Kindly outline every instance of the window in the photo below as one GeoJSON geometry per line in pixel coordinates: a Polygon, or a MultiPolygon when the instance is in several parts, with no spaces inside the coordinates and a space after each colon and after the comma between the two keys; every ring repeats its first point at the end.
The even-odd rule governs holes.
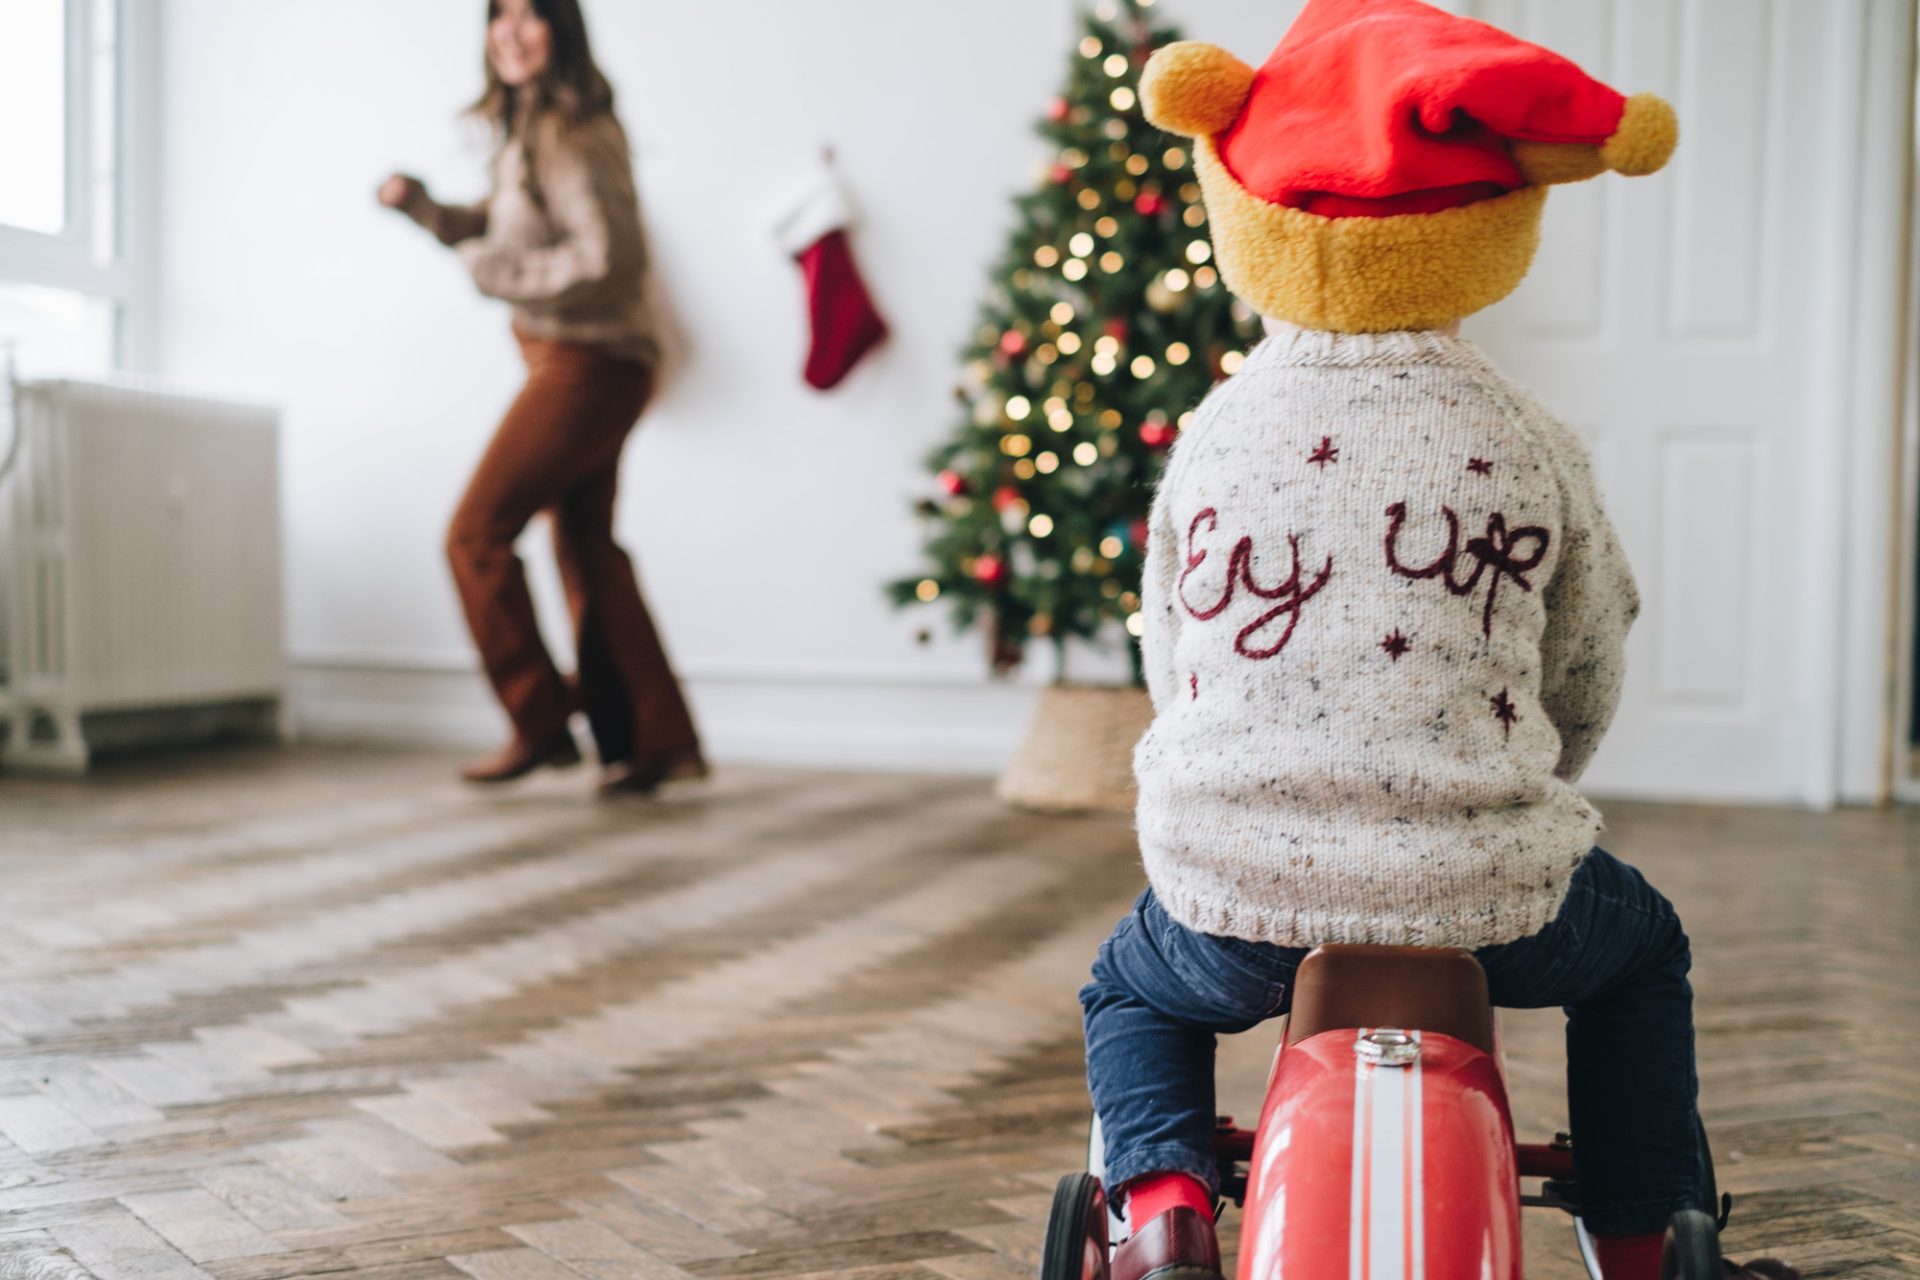
{"type": "Polygon", "coordinates": [[[134,6],[123,0],[0,0],[0,195],[0,343],[13,345],[23,375],[101,374],[126,364],[130,314],[138,311],[137,272],[126,234],[129,73],[127,17],[134,6]]]}
{"type": "Polygon", "coordinates": [[[60,234],[66,228],[66,36],[63,4],[49,0],[4,0],[0,21],[7,23],[6,38],[0,41],[0,118],[11,123],[0,135],[0,172],[7,173],[9,181],[0,187],[0,223],[49,234],[60,234]]]}

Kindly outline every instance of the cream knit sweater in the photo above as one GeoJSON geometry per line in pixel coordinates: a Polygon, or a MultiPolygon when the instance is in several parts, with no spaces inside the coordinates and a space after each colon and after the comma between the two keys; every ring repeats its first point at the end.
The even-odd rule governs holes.
{"type": "Polygon", "coordinates": [[[532,142],[517,132],[505,141],[493,163],[494,188],[487,200],[472,206],[430,206],[417,215],[430,232],[457,249],[481,293],[512,304],[514,326],[531,336],[599,347],[625,358],[652,363],[659,355],[656,320],[646,295],[647,251],[627,139],[617,119],[608,111],[568,129],[549,119],[532,142]]]}
{"type": "Polygon", "coordinates": [[[1241,372],[1211,393],[1178,443],[1154,503],[1144,591],[1144,654],[1156,718],[1135,752],[1143,859],[1157,895],[1176,920],[1204,933],[1299,946],[1331,942],[1477,947],[1529,937],[1550,922],[1601,825],[1574,785],[1607,728],[1622,688],[1622,642],[1639,608],[1631,572],[1598,497],[1583,443],[1524,390],[1501,376],[1471,342],[1433,331],[1362,335],[1283,329],[1254,349],[1241,372]]]}

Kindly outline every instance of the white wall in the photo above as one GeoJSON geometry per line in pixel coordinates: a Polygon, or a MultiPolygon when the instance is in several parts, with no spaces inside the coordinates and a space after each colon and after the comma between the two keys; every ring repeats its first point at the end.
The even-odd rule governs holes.
{"type": "MultiPolygon", "coordinates": [[[[907,503],[928,486],[919,460],[950,426],[957,353],[1010,217],[1009,197],[1032,184],[1042,148],[1029,129],[1063,81],[1075,23],[1067,0],[988,0],[963,6],[859,0],[668,3],[586,0],[598,55],[619,90],[665,289],[687,334],[691,363],[647,417],[627,457],[620,524],[717,755],[993,768],[1021,730],[1028,691],[987,682],[976,638],[950,639],[936,614],[896,615],[880,597],[881,581],[916,567],[917,536],[907,503]],[[866,217],[856,248],[896,337],[880,357],[825,397],[800,384],[804,337],[801,280],[761,233],[764,212],[825,142],[833,144],[866,217]]],[[[485,143],[454,115],[478,91],[482,0],[341,0],[322,6],[235,0],[163,0],[160,370],[173,380],[284,405],[291,634],[302,724],[315,733],[488,740],[503,726],[481,689],[439,552],[443,524],[519,375],[503,311],[474,294],[451,255],[371,200],[373,185],[393,167],[412,169],[448,199],[481,191],[485,143]]],[[[1261,52],[1288,17],[1252,0],[1186,0],[1180,18],[1261,52]]],[[[529,558],[550,617],[561,618],[540,530],[529,558]]]]}
{"type": "MultiPolygon", "coordinates": [[[[621,523],[717,756],[992,769],[1019,734],[1029,691],[986,681],[976,638],[948,641],[936,615],[891,613],[877,587],[915,564],[917,535],[906,504],[927,485],[919,458],[949,429],[955,364],[992,257],[1041,155],[1029,126],[1061,84],[1073,28],[1071,0],[980,0],[965,7],[881,0],[587,1],[599,54],[621,93],[655,244],[694,362],[648,416],[627,459],[621,523]],[[827,397],[799,383],[804,336],[800,279],[760,232],[765,207],[828,141],[867,214],[856,248],[897,336],[881,357],[827,397]]],[[[439,552],[442,524],[519,375],[502,312],[473,293],[450,255],[371,200],[372,185],[391,167],[413,168],[447,197],[479,192],[484,143],[453,118],[478,85],[481,0],[337,0],[326,7],[237,0],[160,0],[163,15],[159,366],[171,378],[285,405],[291,626],[303,722],[317,733],[490,740],[503,726],[478,682],[439,552]]],[[[1167,0],[1186,29],[1258,61],[1286,27],[1298,0],[1167,0]]],[[[1808,645],[1800,659],[1810,687],[1828,679],[1834,650],[1808,645]]],[[[556,603],[542,536],[532,560],[545,602],[556,603]]],[[[1849,742],[1871,740],[1870,707],[1848,722],[1849,742]]],[[[1834,771],[1831,742],[1810,768],[1834,771]]]]}

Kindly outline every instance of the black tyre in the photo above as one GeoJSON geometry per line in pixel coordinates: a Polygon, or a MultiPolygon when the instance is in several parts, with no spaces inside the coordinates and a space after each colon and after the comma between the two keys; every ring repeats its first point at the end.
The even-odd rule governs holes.
{"type": "Polygon", "coordinates": [[[1048,1218],[1039,1280],[1107,1280],[1109,1269],[1108,1215],[1106,1197],[1101,1182],[1090,1174],[1080,1173],[1065,1176],[1058,1183],[1048,1218]]]}
{"type": "Polygon", "coordinates": [[[1689,1210],[1676,1213],[1671,1217],[1663,1249],[1661,1280],[1724,1280],[1718,1241],[1718,1232],[1713,1217],[1703,1212],[1689,1210]]]}

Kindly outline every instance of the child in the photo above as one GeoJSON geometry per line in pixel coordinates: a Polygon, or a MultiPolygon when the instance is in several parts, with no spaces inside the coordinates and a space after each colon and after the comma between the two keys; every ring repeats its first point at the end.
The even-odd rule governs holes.
{"type": "MultiPolygon", "coordinates": [[[[1105,1138],[1108,1182],[1124,1200],[1132,1234],[1115,1259],[1116,1280],[1188,1280],[1220,1274],[1212,1222],[1213,1038],[1287,1012],[1295,968],[1312,945],[1338,942],[1474,948],[1498,1005],[1567,1007],[1570,1103],[1585,1214],[1609,1280],[1657,1276],[1668,1216],[1701,1205],[1688,940],[1671,905],[1633,869],[1594,846],[1601,818],[1574,787],[1614,714],[1638,595],[1577,436],[1458,335],[1458,320],[1510,293],[1532,262],[1547,182],[1661,169],[1678,138],[1671,108],[1647,94],[1628,100],[1550,52],[1413,0],[1313,0],[1259,73],[1209,45],[1172,45],[1149,64],[1141,94],[1155,123],[1193,138],[1217,260],[1229,287],[1269,319],[1270,336],[1203,406],[1177,446],[1155,501],[1144,590],[1144,652],[1156,719],[1136,751],[1139,833],[1151,886],[1101,950],[1083,993],[1090,1086],[1105,1138]]],[[[1793,1276],[1774,1263],[1735,1275],[1793,1276]]]]}

